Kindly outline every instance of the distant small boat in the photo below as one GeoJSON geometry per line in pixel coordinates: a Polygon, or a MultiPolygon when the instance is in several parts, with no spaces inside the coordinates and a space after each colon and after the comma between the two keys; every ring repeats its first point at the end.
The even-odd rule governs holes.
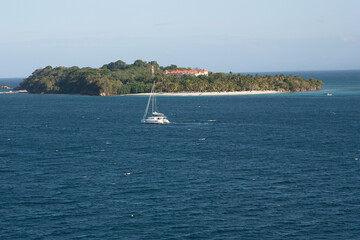
{"type": "Polygon", "coordinates": [[[328,96],[332,96],[334,94],[330,93],[323,93],[328,96]]]}
{"type": "Polygon", "coordinates": [[[156,95],[154,91],[155,89],[155,81],[154,81],[149,98],[145,111],[144,115],[141,121],[141,123],[146,124],[169,124],[170,122],[167,118],[163,113],[157,112],[156,99],[156,95]],[[150,102],[152,103],[151,112],[151,116],[146,116],[149,114],[148,113],[150,102]]]}
{"type": "Polygon", "coordinates": [[[5,85],[0,86],[0,89],[11,89],[8,85],[4,84],[5,85]]]}

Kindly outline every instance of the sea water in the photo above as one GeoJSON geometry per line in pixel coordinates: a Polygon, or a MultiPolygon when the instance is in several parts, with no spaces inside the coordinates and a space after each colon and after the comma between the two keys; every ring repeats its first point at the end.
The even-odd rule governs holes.
{"type": "MultiPolygon", "coordinates": [[[[147,101],[147,96],[125,96],[103,97],[61,95],[0,94],[0,239],[359,239],[360,231],[360,71],[325,71],[292,73],[324,80],[324,91],[247,96],[158,97],[159,110],[167,115],[172,124],[159,126],[139,124],[147,101]]],[[[13,83],[20,80],[0,79],[13,83]]]]}

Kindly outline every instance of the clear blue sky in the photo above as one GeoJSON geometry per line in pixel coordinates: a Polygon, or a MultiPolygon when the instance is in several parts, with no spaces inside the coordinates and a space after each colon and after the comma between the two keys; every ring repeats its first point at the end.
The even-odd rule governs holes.
{"type": "Polygon", "coordinates": [[[205,68],[212,71],[237,72],[314,70],[360,69],[360,1],[354,0],[185,0],[71,0],[0,0],[0,77],[25,77],[31,74],[35,69],[49,65],[62,66],[99,67],[106,63],[119,60],[131,63],[138,58],[147,61],[156,60],[161,65],[175,64],[180,66],[205,68]]]}

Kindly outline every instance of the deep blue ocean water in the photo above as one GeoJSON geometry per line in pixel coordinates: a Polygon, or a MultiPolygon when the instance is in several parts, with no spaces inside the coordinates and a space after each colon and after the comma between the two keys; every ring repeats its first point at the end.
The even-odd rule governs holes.
{"type": "MultiPolygon", "coordinates": [[[[324,91],[269,95],[245,96],[158,97],[159,109],[167,115],[172,124],[160,126],[139,124],[147,101],[147,96],[92,97],[88,96],[59,95],[0,94],[0,239],[360,239],[360,71],[324,71],[292,73],[324,80],[324,91]],[[332,97],[323,92],[332,92],[332,97]]],[[[20,79],[0,79],[14,85],[19,84],[20,79]]]]}

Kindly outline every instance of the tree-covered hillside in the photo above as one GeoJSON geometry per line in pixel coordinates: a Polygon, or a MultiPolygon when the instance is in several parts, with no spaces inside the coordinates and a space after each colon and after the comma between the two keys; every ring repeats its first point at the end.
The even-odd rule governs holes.
{"type": "Polygon", "coordinates": [[[312,78],[305,80],[299,76],[271,75],[266,76],[217,73],[209,73],[209,76],[175,76],[163,75],[163,70],[188,69],[190,68],[180,68],[175,65],[164,67],[160,66],[156,61],[146,62],[137,59],[133,64],[127,64],[121,60],[104,65],[100,68],[57,67],[53,68],[49,66],[45,68],[36,70],[20,84],[20,88],[28,90],[31,93],[58,93],[67,94],[104,95],[112,95],[150,92],[153,81],[156,81],[156,92],[185,92],[194,91],[198,92],[229,91],[268,90],[287,91],[306,91],[319,90],[323,83],[320,81],[312,78]],[[154,66],[156,76],[152,77],[151,72],[152,66],[154,66]]]}

